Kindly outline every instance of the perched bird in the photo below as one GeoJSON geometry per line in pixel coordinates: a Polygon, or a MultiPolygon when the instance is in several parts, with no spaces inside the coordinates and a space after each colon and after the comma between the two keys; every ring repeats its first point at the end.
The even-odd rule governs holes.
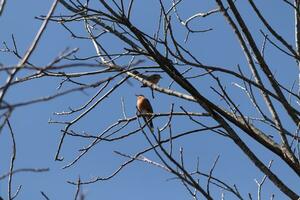
{"type": "MultiPolygon", "coordinates": [[[[154,84],[157,84],[160,80],[162,77],[158,74],[153,74],[149,76],[143,75],[143,78],[154,84]]],[[[140,87],[146,87],[148,86],[144,84],[140,87]]]]}
{"type": "MultiPolygon", "coordinates": [[[[143,75],[141,74],[140,76],[150,82],[154,84],[157,84],[160,80],[162,77],[158,74],[153,74],[149,76],[143,75]]],[[[154,98],[154,92],[152,88],[150,87],[152,95],[152,98],[154,98]]],[[[144,84],[140,87],[149,87],[145,84],[144,84]]]]}
{"type": "MultiPolygon", "coordinates": [[[[144,96],[142,95],[136,95],[137,97],[137,108],[139,112],[139,113],[144,114],[153,114],[153,110],[149,100],[144,96]]],[[[153,124],[151,117],[153,116],[149,115],[146,115],[148,116],[143,116],[143,120],[144,119],[146,123],[148,123],[151,130],[152,132],[154,127],[153,124]]]]}

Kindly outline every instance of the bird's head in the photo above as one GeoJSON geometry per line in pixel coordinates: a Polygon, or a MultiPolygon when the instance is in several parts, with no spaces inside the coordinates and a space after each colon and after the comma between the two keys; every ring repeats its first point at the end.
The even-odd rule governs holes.
{"type": "Polygon", "coordinates": [[[162,78],[160,74],[154,74],[152,75],[153,79],[158,79],[158,80],[162,78]]]}
{"type": "Polygon", "coordinates": [[[140,94],[136,94],[134,95],[138,98],[137,99],[145,98],[144,95],[140,94]]]}

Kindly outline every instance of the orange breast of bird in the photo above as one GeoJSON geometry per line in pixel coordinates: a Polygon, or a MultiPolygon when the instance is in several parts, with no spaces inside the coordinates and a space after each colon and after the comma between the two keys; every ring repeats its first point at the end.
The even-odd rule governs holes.
{"type": "Polygon", "coordinates": [[[137,102],[137,106],[138,110],[142,113],[153,113],[153,110],[151,105],[148,99],[147,99],[143,97],[139,98],[137,102]]]}

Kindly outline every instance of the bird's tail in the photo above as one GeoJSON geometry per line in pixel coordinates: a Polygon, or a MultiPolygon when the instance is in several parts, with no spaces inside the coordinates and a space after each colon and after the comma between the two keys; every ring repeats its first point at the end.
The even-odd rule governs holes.
{"type": "Polygon", "coordinates": [[[148,118],[144,117],[143,117],[145,122],[152,133],[154,131],[154,127],[151,117],[148,118]]]}
{"type": "Polygon", "coordinates": [[[151,121],[149,123],[150,128],[153,133],[154,130],[154,126],[151,118],[151,121]]]}

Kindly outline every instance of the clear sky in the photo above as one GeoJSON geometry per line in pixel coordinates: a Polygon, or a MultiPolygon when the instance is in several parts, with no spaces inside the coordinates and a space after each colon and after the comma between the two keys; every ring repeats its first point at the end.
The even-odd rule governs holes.
{"type": "MultiPolygon", "coordinates": [[[[95,147],[75,165],[67,169],[61,169],[78,155],[78,150],[90,142],[68,137],[65,142],[61,153],[65,159],[61,162],[54,160],[55,155],[63,126],[48,123],[49,119],[64,121],[74,119],[75,115],[63,118],[53,115],[54,112],[66,111],[68,107],[77,108],[84,104],[91,96],[95,94],[96,90],[89,90],[85,93],[77,92],[45,103],[41,103],[19,108],[15,110],[10,120],[15,134],[17,145],[17,151],[15,169],[26,168],[49,168],[49,172],[37,173],[19,173],[14,176],[13,183],[13,192],[19,185],[23,185],[17,199],[42,199],[40,191],[45,192],[50,199],[74,199],[76,188],[66,181],[76,181],[79,176],[85,181],[97,176],[108,176],[126,160],[115,154],[115,150],[130,154],[134,154],[148,145],[141,133],[127,140],[113,143],[101,143],[95,147]]],[[[247,192],[256,197],[257,187],[254,179],[260,180],[263,176],[238,148],[229,140],[218,135],[207,132],[189,136],[174,143],[174,149],[177,155],[180,147],[184,149],[187,168],[191,170],[196,168],[197,157],[199,157],[201,171],[208,173],[215,159],[221,155],[215,170],[215,175],[231,185],[236,184],[243,196],[247,197],[247,192]]],[[[127,199],[136,200],[169,199],[176,200],[192,198],[181,183],[176,180],[170,180],[173,176],[162,170],[141,162],[135,162],[127,167],[115,178],[105,182],[98,182],[82,188],[87,200],[98,199],[127,199]]],[[[117,120],[123,117],[121,103],[123,97],[128,116],[134,116],[136,99],[135,94],[143,94],[150,99],[155,112],[169,112],[171,103],[175,103],[175,111],[180,111],[179,107],[183,106],[190,111],[203,112],[198,105],[180,100],[163,94],[155,93],[155,99],[151,98],[150,88],[140,88],[140,83],[131,79],[133,86],[126,84],[120,88],[98,106],[73,129],[79,132],[88,132],[96,135],[117,120]]],[[[194,20],[193,26],[201,29],[214,28],[211,32],[190,35],[189,41],[185,45],[193,52],[206,64],[227,66],[234,69],[238,63],[248,72],[246,60],[232,31],[221,14],[216,14],[207,19],[194,20]]],[[[31,43],[41,24],[41,20],[34,18],[37,16],[46,15],[53,1],[45,1],[28,0],[26,1],[7,1],[4,12],[0,18],[0,43],[5,42],[12,48],[11,34],[15,37],[21,56],[31,43]]],[[[78,56],[97,55],[90,41],[73,39],[67,31],[58,24],[51,22],[47,28],[30,61],[38,66],[45,66],[67,48],[79,48],[78,56]]],[[[294,16],[291,9],[279,0],[272,1],[257,1],[258,5],[264,12],[265,17],[271,20],[271,24],[292,44],[294,40],[294,16]]],[[[61,78],[44,78],[16,86],[9,90],[6,101],[13,103],[19,102],[53,94],[57,91],[61,78]]],[[[297,78],[295,63],[268,45],[266,49],[267,60],[273,68],[282,83],[290,87],[297,78]]],[[[157,1],[137,1],[133,11],[132,23],[151,35],[155,32],[158,5],[157,1]]],[[[274,158],[273,169],[292,189],[300,194],[299,181],[292,171],[286,169],[286,165],[273,154],[266,152],[264,148],[240,133],[241,137],[245,138],[248,143],[266,164],[274,158]]],[[[4,129],[0,136],[0,176],[9,171],[9,167],[12,145],[8,130],[4,129]]],[[[214,1],[204,1],[188,0],[179,10],[184,20],[199,12],[205,12],[216,7],[214,1]]],[[[257,40],[262,44],[263,38],[258,29],[265,29],[254,15],[249,6],[242,1],[236,1],[257,40]]],[[[231,84],[235,80],[227,79],[223,82],[231,91],[232,97],[240,103],[241,109],[247,110],[250,104],[243,92],[231,84]]],[[[280,192],[273,185],[268,179],[263,188],[263,199],[269,199],[271,194],[275,194],[276,199],[288,199],[280,192]]],[[[201,79],[194,82],[201,92],[217,102],[219,98],[206,86],[212,84],[205,79],[201,79]]],[[[178,132],[187,130],[193,126],[187,119],[175,118],[172,128],[178,132]]],[[[14,56],[5,52],[0,52],[0,64],[11,66],[15,65],[19,62],[14,56]]],[[[103,45],[110,48],[112,52],[120,50],[119,43],[114,40],[107,39],[100,41],[103,45]]],[[[7,197],[7,179],[0,180],[0,196],[7,197]]],[[[86,35],[82,22],[70,26],[80,35],[86,35]]],[[[176,34],[183,42],[186,32],[178,23],[174,23],[174,27],[178,28],[176,34]]],[[[155,126],[160,127],[166,122],[168,118],[154,120],[155,126]]],[[[160,84],[163,88],[170,84],[170,78],[164,77],[160,84]]],[[[55,15],[67,13],[62,6],[58,5],[55,15]]],[[[212,186],[212,191],[221,196],[222,190],[212,186]]],[[[159,161],[152,152],[145,155],[154,160],[159,161]]],[[[0,83],[4,84],[5,78],[4,73],[0,78],[0,83]]],[[[226,199],[231,199],[231,194],[225,193],[226,199]]],[[[184,92],[181,88],[175,85],[174,89],[184,92]]],[[[62,89],[67,89],[71,85],[64,85],[62,89]]],[[[93,77],[89,81],[96,80],[100,77],[93,77]]],[[[20,73],[20,77],[27,75],[20,73]]],[[[0,49],[4,48],[3,44],[0,49]]]]}

